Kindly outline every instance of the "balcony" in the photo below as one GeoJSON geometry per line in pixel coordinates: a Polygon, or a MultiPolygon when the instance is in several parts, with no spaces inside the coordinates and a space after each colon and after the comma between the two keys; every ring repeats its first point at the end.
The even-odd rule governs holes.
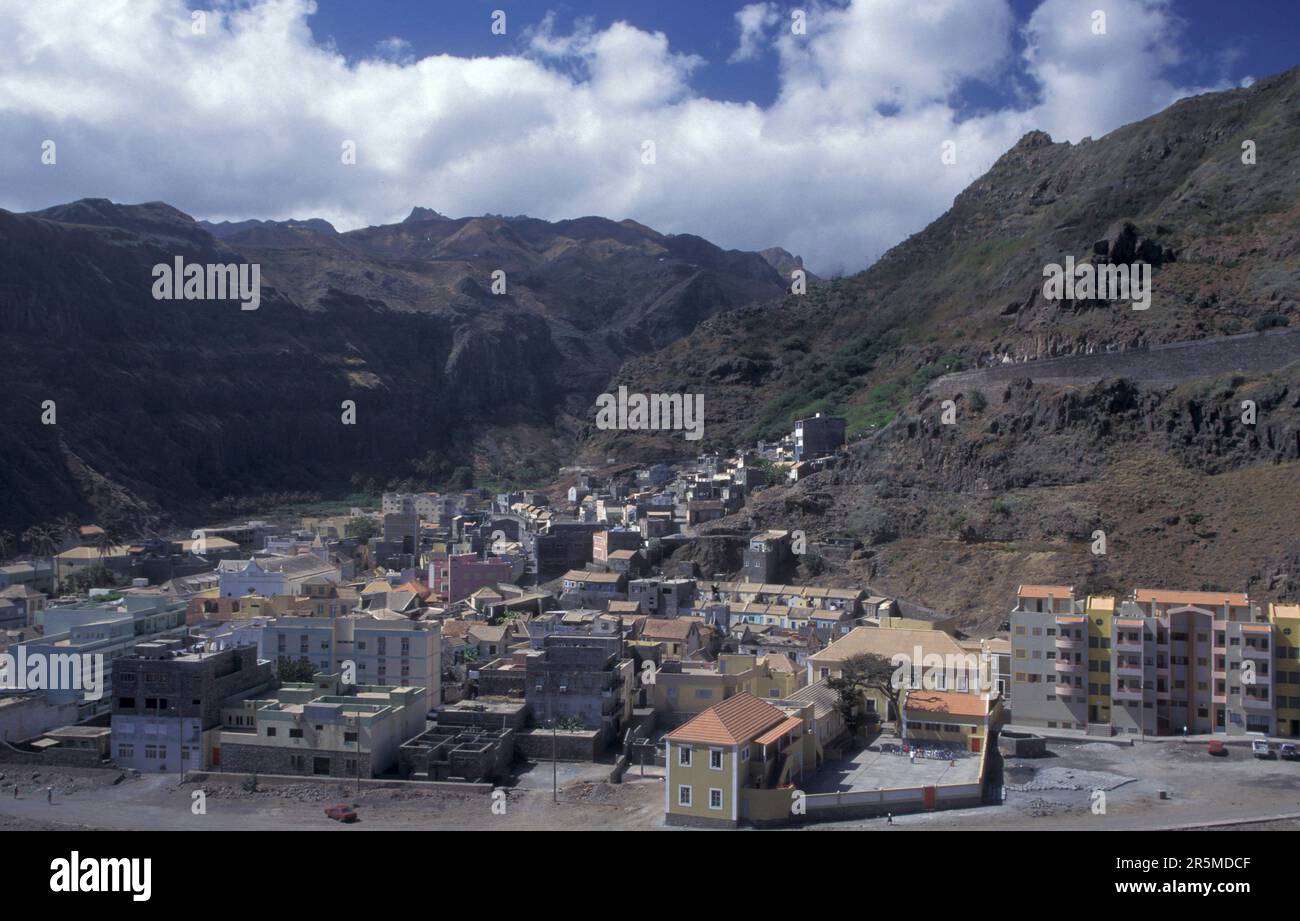
{"type": "Polygon", "coordinates": [[[1055,694],[1059,696],[1075,695],[1076,691],[1082,693],[1083,689],[1073,687],[1071,684],[1058,682],[1054,687],[1055,694]]]}
{"type": "Polygon", "coordinates": [[[1242,704],[1246,709],[1256,711],[1271,711],[1273,706],[1270,698],[1260,698],[1246,695],[1242,697],[1242,704]]]}
{"type": "Polygon", "coordinates": [[[1125,650],[1139,652],[1143,650],[1144,644],[1141,639],[1121,638],[1117,637],[1113,643],[1115,650],[1125,650]]]}
{"type": "Polygon", "coordinates": [[[1085,667],[1085,663],[1072,661],[1061,659],[1054,660],[1054,668],[1057,673],[1076,674],[1082,673],[1085,667]]]}
{"type": "Polygon", "coordinates": [[[1055,648],[1073,650],[1086,648],[1087,643],[1086,639],[1064,636],[1056,636],[1054,642],[1055,648]]]}
{"type": "Polygon", "coordinates": [[[1259,647],[1248,645],[1244,645],[1240,648],[1244,657],[1259,660],[1271,660],[1272,656],[1271,649],[1267,647],[1259,647]]]}
{"type": "Polygon", "coordinates": [[[1132,676],[1140,678],[1143,674],[1144,667],[1142,663],[1138,662],[1117,662],[1115,666],[1115,672],[1119,674],[1132,676]]]}
{"type": "Polygon", "coordinates": [[[1123,701],[1143,701],[1143,689],[1134,687],[1116,687],[1113,695],[1113,699],[1123,701]]]}

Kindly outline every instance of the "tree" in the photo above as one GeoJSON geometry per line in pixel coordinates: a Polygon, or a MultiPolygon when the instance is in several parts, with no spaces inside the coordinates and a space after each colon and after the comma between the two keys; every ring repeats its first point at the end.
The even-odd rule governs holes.
{"type": "Polygon", "coordinates": [[[113,550],[121,544],[122,540],[120,533],[115,525],[105,524],[94,538],[93,544],[97,551],[101,560],[110,555],[113,550]]]}
{"type": "Polygon", "coordinates": [[[0,559],[4,559],[8,558],[10,552],[15,546],[16,537],[11,531],[0,531],[0,559]]]}
{"type": "Polygon", "coordinates": [[[838,694],[837,706],[844,718],[846,725],[855,728],[860,721],[856,711],[864,691],[873,690],[892,703],[895,711],[901,707],[901,696],[904,686],[903,682],[896,682],[894,677],[897,667],[884,657],[869,653],[864,653],[849,658],[842,664],[840,677],[827,680],[827,685],[838,694]]]}
{"type": "Polygon", "coordinates": [[[87,592],[92,588],[99,588],[114,587],[117,583],[117,577],[101,562],[95,565],[78,570],[70,575],[63,581],[66,587],[75,592],[87,592]]]}
{"type": "Polygon", "coordinates": [[[57,520],[51,527],[57,529],[57,536],[63,539],[77,541],[80,536],[80,519],[74,514],[70,513],[66,513],[57,520]]]}
{"type": "Polygon", "coordinates": [[[57,528],[47,525],[35,525],[24,531],[22,538],[34,555],[52,558],[60,545],[57,528]]]}
{"type": "Polygon", "coordinates": [[[375,521],[369,518],[350,519],[345,526],[345,536],[351,538],[359,538],[365,542],[378,534],[378,527],[375,521]]]}
{"type": "Polygon", "coordinates": [[[276,679],[283,683],[300,682],[311,682],[316,672],[311,664],[306,658],[294,659],[285,656],[278,656],[276,663],[276,679]]]}

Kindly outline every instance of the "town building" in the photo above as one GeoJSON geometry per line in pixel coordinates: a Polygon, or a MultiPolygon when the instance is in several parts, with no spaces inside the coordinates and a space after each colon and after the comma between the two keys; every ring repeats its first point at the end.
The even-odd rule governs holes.
{"type": "Polygon", "coordinates": [[[230,697],[247,692],[266,691],[273,685],[274,674],[270,663],[258,659],[256,647],[236,647],[213,653],[187,650],[180,637],[138,644],[131,655],[116,660],[111,715],[112,740],[111,757],[118,766],[146,772],[177,772],[211,767],[211,751],[220,729],[222,704],[230,697]]]}
{"type": "Polygon", "coordinates": [[[739,693],[709,708],[666,735],[665,819],[668,825],[723,828],[736,828],[742,820],[761,821],[788,818],[793,804],[792,794],[806,773],[815,771],[815,736],[806,728],[812,706],[791,712],[747,693],[739,693]]]}
{"type": "Polygon", "coordinates": [[[1291,682],[1282,685],[1282,674],[1292,675],[1286,606],[1272,606],[1267,615],[1243,593],[1139,589],[1120,601],[1105,597],[1077,598],[1069,586],[1020,586],[1011,616],[1013,720],[1017,726],[1085,731],[1096,734],[1154,735],[1222,733],[1228,735],[1288,733],[1291,729],[1291,682]]]}
{"type": "Polygon", "coordinates": [[[790,532],[782,530],[768,530],[751,536],[743,555],[743,581],[754,583],[770,583],[779,581],[788,575],[793,563],[792,542],[790,532]]]}
{"type": "Polygon", "coordinates": [[[795,461],[802,461],[822,457],[836,453],[845,443],[847,423],[843,417],[825,416],[819,413],[812,417],[795,421],[793,433],[795,461]]]}
{"type": "Polygon", "coordinates": [[[319,675],[310,683],[286,683],[268,696],[244,695],[228,699],[222,710],[222,729],[212,753],[213,767],[228,772],[371,778],[397,770],[401,745],[425,732],[429,704],[428,689],[423,687],[342,684],[338,675],[319,675]]]}

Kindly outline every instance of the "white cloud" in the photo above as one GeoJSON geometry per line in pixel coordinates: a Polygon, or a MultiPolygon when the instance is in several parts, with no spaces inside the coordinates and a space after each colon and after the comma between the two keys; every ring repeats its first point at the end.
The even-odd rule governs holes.
{"type": "Polygon", "coordinates": [[[745,62],[757,59],[762,52],[763,46],[768,40],[768,33],[780,19],[780,12],[775,3],[769,2],[750,3],[734,14],[740,31],[738,46],[728,60],[731,63],[745,62]]]}
{"type": "Polygon", "coordinates": [[[1108,34],[1094,37],[1069,0],[1046,0],[1024,26],[1024,59],[1012,51],[1016,25],[1007,0],[856,0],[846,7],[807,2],[808,35],[794,36],[773,4],[749,4],[736,15],[744,59],[774,47],[781,75],[778,99],[769,106],[712,100],[693,91],[691,79],[706,62],[674,50],[669,37],[620,22],[599,29],[588,19],[561,36],[549,17],[526,33],[523,53],[467,58],[444,54],[415,60],[400,35],[382,42],[371,58],[352,64],[311,37],[309,0],[255,0],[210,12],[206,35],[193,35],[183,0],[0,1],[0,161],[5,165],[0,204],[12,209],[36,208],[80,197],[167,201],[199,217],[324,217],[345,228],[400,219],[417,203],[449,214],[522,213],[553,219],[592,214],[635,219],[666,232],[694,232],[733,248],[780,245],[801,254],[815,271],[856,270],[942,212],[957,193],[1030,127],[1075,140],[1152,113],[1186,92],[1162,76],[1179,54],[1173,14],[1162,0],[1107,0],[1108,34]],[[1039,97],[1026,104],[959,120],[955,101],[967,80],[996,80],[1017,67],[1039,84],[1039,97]],[[40,144],[47,137],[58,142],[58,165],[40,165],[40,144]],[[958,165],[943,166],[939,150],[946,139],[957,142],[958,165]],[[357,165],[342,164],[341,144],[357,143],[357,165]],[[641,163],[641,144],[656,141],[657,163],[641,163]]]}

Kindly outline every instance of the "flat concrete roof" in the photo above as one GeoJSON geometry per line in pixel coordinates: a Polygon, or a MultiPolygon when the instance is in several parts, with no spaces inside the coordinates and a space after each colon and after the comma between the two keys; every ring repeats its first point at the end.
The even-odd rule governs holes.
{"type": "Polygon", "coordinates": [[[825,762],[820,770],[804,781],[806,793],[873,791],[880,789],[900,789],[936,785],[968,784],[978,782],[980,775],[981,755],[967,752],[951,766],[949,761],[931,760],[918,756],[914,764],[907,754],[882,752],[865,749],[842,760],[825,762]]]}

